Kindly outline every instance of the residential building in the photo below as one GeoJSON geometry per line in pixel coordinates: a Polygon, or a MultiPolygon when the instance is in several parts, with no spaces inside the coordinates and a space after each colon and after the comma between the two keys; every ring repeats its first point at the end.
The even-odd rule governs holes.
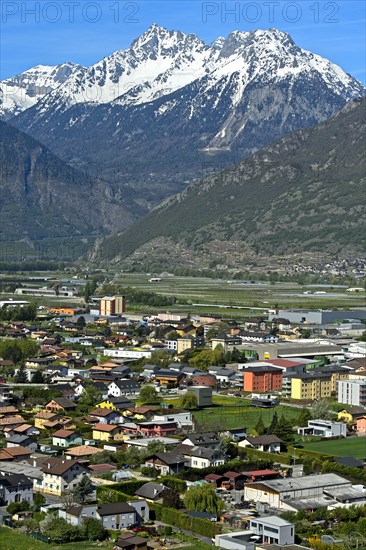
{"type": "Polygon", "coordinates": [[[338,402],[350,405],[358,406],[366,408],[366,378],[361,379],[345,380],[340,380],[338,383],[338,402]]]}
{"type": "Polygon", "coordinates": [[[218,466],[225,464],[225,457],[222,452],[216,449],[207,448],[200,446],[181,445],[176,449],[181,452],[188,461],[189,467],[193,468],[202,469],[209,467],[218,466]]]}
{"type": "Polygon", "coordinates": [[[166,386],[171,388],[179,386],[179,384],[184,377],[183,373],[168,369],[161,369],[152,375],[152,379],[158,383],[162,386],[166,386]]]}
{"type": "Polygon", "coordinates": [[[33,481],[23,474],[12,474],[10,475],[0,475],[0,506],[7,506],[12,503],[15,502],[27,501],[31,503],[33,500],[33,481]]]}
{"type": "Polygon", "coordinates": [[[285,396],[300,400],[313,400],[330,397],[336,393],[337,383],[348,379],[350,370],[346,367],[332,365],[324,367],[315,368],[306,373],[300,374],[287,374],[283,375],[283,392],[285,396]]]}
{"type": "Polygon", "coordinates": [[[186,427],[193,427],[192,413],[188,411],[176,411],[165,414],[155,414],[152,419],[155,422],[175,422],[179,428],[186,427]]]}
{"type": "Polygon", "coordinates": [[[135,495],[141,498],[145,499],[149,501],[156,501],[162,498],[162,494],[167,488],[165,485],[152,482],[147,482],[135,492],[135,495]]]}
{"type": "Polygon", "coordinates": [[[67,448],[73,445],[81,445],[83,441],[82,436],[70,430],[61,429],[52,434],[52,445],[59,447],[67,448]]]}
{"type": "Polygon", "coordinates": [[[174,450],[169,452],[161,453],[156,453],[147,457],[145,462],[145,466],[157,469],[160,473],[160,475],[173,475],[178,473],[186,468],[189,462],[189,460],[182,454],[174,450]]]}
{"type": "Polygon", "coordinates": [[[48,424],[56,421],[58,418],[57,414],[45,411],[42,411],[34,415],[34,424],[35,428],[42,429],[48,429],[48,424]]]}
{"type": "Polygon", "coordinates": [[[366,415],[364,415],[362,416],[357,418],[356,421],[356,430],[359,435],[365,435],[366,433],[366,415]]]}
{"type": "Polygon", "coordinates": [[[73,447],[69,449],[66,451],[64,456],[68,459],[88,459],[90,456],[103,452],[103,449],[98,448],[90,445],[82,445],[74,447],[73,447]]]}
{"type": "Polygon", "coordinates": [[[252,531],[248,530],[242,531],[237,531],[230,533],[221,534],[215,536],[215,547],[230,550],[255,550],[255,543],[253,542],[256,538],[252,531]]]}
{"type": "Polygon", "coordinates": [[[123,423],[124,419],[121,413],[120,413],[115,410],[110,410],[106,408],[98,408],[90,411],[90,416],[91,416],[97,419],[98,423],[107,424],[114,424],[123,423]]]}
{"type": "Polygon", "coordinates": [[[61,496],[67,491],[71,491],[80,480],[82,476],[87,474],[88,470],[86,466],[77,460],[68,460],[56,458],[52,458],[47,460],[42,468],[43,473],[43,477],[42,481],[36,485],[38,491],[48,494],[51,494],[61,496]]]}
{"type": "Polygon", "coordinates": [[[38,448],[38,444],[36,440],[32,437],[27,435],[15,434],[8,439],[7,440],[7,447],[16,447],[20,446],[26,448],[33,453],[34,452],[36,452],[38,448]]]}
{"type": "Polygon", "coordinates": [[[182,443],[184,445],[189,445],[199,447],[203,447],[211,449],[215,449],[219,447],[220,443],[220,440],[216,433],[210,432],[204,433],[192,433],[183,440],[182,443]]]}
{"type": "Polygon", "coordinates": [[[281,449],[282,440],[277,437],[278,436],[268,434],[270,435],[252,436],[246,436],[243,440],[238,443],[238,446],[244,448],[249,447],[265,452],[276,453],[280,453],[281,449]]]}
{"type": "Polygon", "coordinates": [[[120,439],[122,440],[123,438],[121,434],[121,427],[114,425],[97,423],[92,429],[92,435],[93,439],[100,441],[106,441],[106,442],[120,439]]]}
{"type": "Polygon", "coordinates": [[[250,520],[250,524],[249,529],[256,535],[260,536],[261,540],[256,542],[271,544],[288,545],[294,543],[295,537],[295,529],[293,524],[277,516],[269,516],[265,517],[260,517],[250,520]]]}
{"type": "Polygon", "coordinates": [[[18,445],[20,446],[11,447],[0,449],[0,461],[19,461],[26,460],[32,455],[32,451],[25,447],[18,445]]]}
{"type": "Polygon", "coordinates": [[[121,397],[110,397],[106,398],[103,402],[97,403],[97,407],[99,408],[111,410],[123,410],[134,406],[134,404],[131,400],[124,396],[119,396],[121,397]]]}
{"type": "Polygon", "coordinates": [[[63,412],[72,411],[76,409],[76,404],[72,401],[69,399],[65,397],[58,397],[60,398],[55,398],[51,400],[45,405],[45,409],[52,412],[63,412]]]}
{"type": "Polygon", "coordinates": [[[43,477],[43,473],[40,467],[35,465],[34,460],[32,465],[24,461],[19,462],[9,461],[0,462],[0,482],[3,478],[2,476],[8,477],[14,474],[24,475],[32,481],[34,491],[40,485],[43,477]]]}
{"type": "Polygon", "coordinates": [[[262,393],[270,391],[282,391],[282,369],[269,366],[262,366],[254,367],[248,366],[243,372],[244,383],[243,384],[243,390],[246,392],[257,392],[262,393]]]}
{"type": "Polygon", "coordinates": [[[135,508],[126,502],[120,502],[116,503],[98,505],[95,517],[101,521],[104,528],[111,530],[118,530],[125,529],[136,522],[136,516],[137,516],[135,508]]]}
{"type": "Polygon", "coordinates": [[[71,525],[78,526],[82,526],[86,518],[96,518],[97,504],[92,504],[88,505],[84,504],[85,505],[75,505],[65,509],[58,509],[59,517],[64,519],[71,525]]]}
{"type": "Polygon", "coordinates": [[[219,384],[222,384],[227,385],[233,382],[234,379],[236,374],[235,371],[230,369],[216,366],[212,366],[208,368],[208,373],[215,376],[216,379],[219,384]]]}
{"type": "Polygon", "coordinates": [[[32,425],[30,424],[24,423],[17,426],[9,427],[4,428],[4,434],[7,439],[16,435],[27,436],[36,436],[40,434],[40,431],[32,425]]]}
{"type": "Polygon", "coordinates": [[[145,437],[167,436],[172,435],[177,431],[178,426],[177,422],[152,421],[150,422],[143,422],[137,425],[137,433],[141,433],[145,437]]]}
{"type": "Polygon", "coordinates": [[[335,422],[327,420],[318,419],[314,420],[308,420],[308,427],[298,427],[298,434],[303,436],[306,435],[310,435],[317,436],[325,438],[336,437],[346,437],[347,433],[347,425],[342,422],[335,422]]]}
{"type": "Polygon", "coordinates": [[[192,382],[193,382],[193,386],[203,387],[216,388],[217,384],[217,381],[216,376],[209,374],[201,374],[193,377],[192,382]]]}
{"type": "Polygon", "coordinates": [[[358,406],[354,406],[350,405],[339,411],[337,418],[340,421],[346,422],[348,424],[354,422],[359,418],[365,415],[366,415],[366,408],[358,406]]]}
{"type": "Polygon", "coordinates": [[[113,316],[121,314],[125,312],[125,296],[119,295],[121,296],[104,296],[100,301],[99,311],[101,316],[113,316]]]}
{"type": "Polygon", "coordinates": [[[120,397],[128,395],[139,395],[140,391],[140,384],[134,380],[128,379],[122,379],[120,380],[115,380],[108,385],[108,392],[109,396],[116,397],[120,397]]]}

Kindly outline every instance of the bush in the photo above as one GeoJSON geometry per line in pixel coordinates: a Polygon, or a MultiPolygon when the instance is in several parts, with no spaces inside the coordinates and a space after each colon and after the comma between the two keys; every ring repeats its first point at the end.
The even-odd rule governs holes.
{"type": "Polygon", "coordinates": [[[178,493],[182,493],[186,492],[187,488],[186,482],[185,481],[175,477],[167,476],[165,476],[160,478],[160,483],[161,483],[174,491],[178,493]]]}
{"type": "Polygon", "coordinates": [[[107,532],[100,521],[94,518],[84,518],[83,533],[86,539],[94,541],[99,540],[103,540],[107,537],[107,532]]]}
{"type": "Polygon", "coordinates": [[[82,529],[76,526],[70,525],[67,521],[62,518],[59,518],[51,514],[46,517],[46,519],[41,523],[42,529],[42,533],[51,539],[51,541],[60,544],[70,542],[78,541],[84,539],[82,529]]]}
{"type": "Polygon", "coordinates": [[[141,468],[141,474],[148,477],[155,479],[159,476],[159,470],[154,467],[144,466],[142,467],[141,468]]]}
{"type": "Polygon", "coordinates": [[[287,455],[283,454],[279,454],[259,451],[259,450],[246,447],[245,450],[246,456],[249,458],[261,458],[269,460],[273,463],[274,462],[279,462],[283,464],[287,464],[290,465],[291,463],[291,457],[287,455]]]}
{"type": "Polygon", "coordinates": [[[30,503],[24,500],[20,502],[14,502],[10,503],[7,507],[7,511],[12,515],[13,515],[19,512],[26,511],[30,510],[30,503]]]}

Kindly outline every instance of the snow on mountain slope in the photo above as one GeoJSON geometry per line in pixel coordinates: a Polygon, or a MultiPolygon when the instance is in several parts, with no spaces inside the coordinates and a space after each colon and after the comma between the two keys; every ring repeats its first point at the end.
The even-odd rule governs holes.
{"type": "Polygon", "coordinates": [[[148,30],[132,43],[127,50],[117,51],[84,71],[73,74],[60,88],[49,94],[40,103],[37,110],[39,114],[44,113],[52,106],[52,110],[59,110],[63,111],[74,105],[85,103],[90,104],[102,104],[117,100],[122,104],[140,104],[172,92],[182,87],[205,74],[205,65],[211,53],[210,47],[194,35],[187,35],[177,31],[169,31],[154,24],[148,30]]]}
{"type": "Polygon", "coordinates": [[[0,118],[8,119],[33,106],[47,94],[62,84],[73,74],[78,71],[82,70],[82,66],[69,62],[54,66],[50,66],[38,65],[26,71],[11,78],[4,80],[0,83],[0,118]]]}
{"type": "Polygon", "coordinates": [[[140,105],[168,95],[201,79],[202,85],[195,102],[201,102],[203,97],[222,80],[236,82],[232,97],[233,108],[239,103],[250,83],[260,81],[261,85],[278,82],[313,73],[320,77],[334,93],[345,96],[346,102],[361,94],[362,86],[339,67],[329,61],[298,47],[287,33],[274,29],[245,32],[235,31],[226,38],[219,37],[209,46],[193,34],[184,34],[178,31],[170,31],[153,23],[149,29],[133,42],[128,49],[115,52],[89,68],[67,65],[69,72],[64,71],[62,81],[58,79],[56,88],[52,80],[51,67],[41,68],[37,67],[3,83],[8,92],[15,81],[18,85],[13,89],[22,93],[7,93],[3,110],[16,114],[38,103],[33,119],[36,125],[38,117],[47,118],[55,113],[61,113],[78,104],[100,105],[113,102],[120,106],[140,105]]]}
{"type": "Polygon", "coordinates": [[[63,159],[94,174],[95,166],[100,177],[140,199],[143,208],[149,208],[171,194],[182,190],[191,181],[205,175],[208,163],[211,168],[221,170],[240,161],[255,151],[292,132],[315,125],[332,116],[349,101],[364,95],[365,90],[360,83],[331,62],[297,46],[288,34],[274,29],[246,32],[236,31],[207,45],[194,35],[188,35],[153,25],[126,50],[116,52],[90,68],[78,70],[56,89],[48,94],[34,106],[12,119],[12,124],[42,142],[63,159]]]}

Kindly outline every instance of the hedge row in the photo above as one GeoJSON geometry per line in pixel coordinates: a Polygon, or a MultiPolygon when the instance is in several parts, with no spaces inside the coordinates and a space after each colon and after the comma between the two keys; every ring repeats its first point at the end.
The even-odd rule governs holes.
{"type": "Polygon", "coordinates": [[[128,480],[130,481],[118,482],[113,484],[109,486],[109,487],[122,492],[128,495],[129,495],[133,496],[137,490],[139,490],[143,485],[147,483],[147,481],[145,480],[128,480]]]}
{"type": "Polygon", "coordinates": [[[221,533],[222,529],[221,525],[204,519],[194,518],[176,510],[156,503],[149,503],[149,509],[155,512],[155,519],[181,529],[187,530],[206,537],[212,538],[221,533]]]}
{"type": "Polygon", "coordinates": [[[357,483],[362,482],[362,484],[366,484],[366,471],[362,468],[352,467],[348,467],[343,465],[336,462],[325,461],[322,465],[322,470],[321,468],[322,473],[326,473],[330,472],[333,473],[338,474],[345,477],[353,483],[357,483]]]}
{"type": "Polygon", "coordinates": [[[290,455],[298,457],[306,457],[321,460],[321,461],[328,460],[332,460],[334,457],[334,455],[326,454],[321,452],[294,447],[288,447],[287,451],[290,455]]]}
{"type": "Polygon", "coordinates": [[[249,458],[259,458],[265,460],[270,460],[273,464],[273,462],[277,462],[282,464],[286,464],[291,465],[291,457],[284,454],[280,454],[265,452],[255,449],[248,447],[245,450],[246,456],[249,458]]]}

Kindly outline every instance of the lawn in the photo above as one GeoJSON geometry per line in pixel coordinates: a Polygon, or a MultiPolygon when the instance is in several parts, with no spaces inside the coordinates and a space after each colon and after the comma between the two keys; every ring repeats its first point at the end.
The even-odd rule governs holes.
{"type": "Polygon", "coordinates": [[[323,441],[308,443],[304,443],[303,446],[307,450],[323,452],[337,456],[343,457],[344,456],[352,456],[355,458],[362,459],[366,458],[366,437],[360,437],[358,438],[352,438],[329,441],[323,441]]]}
{"type": "Polygon", "coordinates": [[[15,530],[4,527],[0,527],[0,546],[1,550],[13,550],[17,547],[23,550],[95,550],[98,548],[102,548],[105,550],[111,550],[113,547],[113,543],[105,542],[94,543],[85,541],[66,544],[62,545],[54,544],[47,544],[25,535],[15,530]]]}
{"type": "Polygon", "coordinates": [[[210,430],[219,429],[224,429],[245,428],[249,430],[253,428],[261,415],[265,426],[269,425],[275,412],[279,418],[283,415],[294,423],[299,414],[300,410],[295,408],[280,405],[274,408],[268,409],[259,409],[248,405],[248,401],[241,398],[228,398],[221,396],[214,396],[213,399],[214,406],[192,411],[195,420],[205,428],[210,430]]]}

